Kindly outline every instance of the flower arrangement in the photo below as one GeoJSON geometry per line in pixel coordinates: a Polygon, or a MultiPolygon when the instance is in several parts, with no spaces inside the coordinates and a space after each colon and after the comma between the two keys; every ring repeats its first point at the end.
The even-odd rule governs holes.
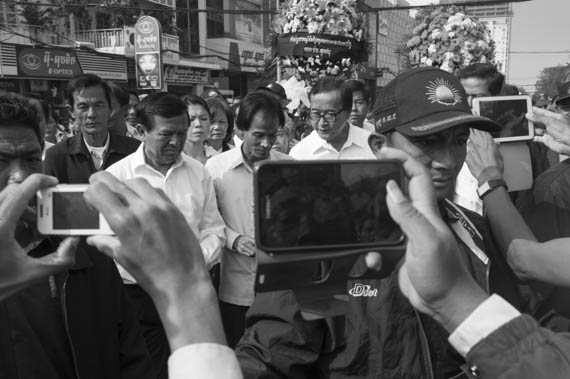
{"type": "Polygon", "coordinates": [[[466,15],[461,8],[454,6],[431,8],[427,11],[420,12],[416,15],[417,25],[413,30],[413,36],[405,43],[408,49],[409,59],[412,66],[435,66],[455,74],[464,67],[474,63],[492,63],[494,59],[494,43],[490,37],[490,32],[486,26],[476,18],[466,15]]]}
{"type": "Polygon", "coordinates": [[[366,45],[365,40],[367,33],[364,15],[357,9],[357,0],[289,0],[281,4],[279,13],[273,21],[273,31],[274,37],[272,42],[273,56],[280,61],[281,77],[289,98],[293,100],[289,107],[290,112],[295,105],[301,108],[309,103],[305,96],[299,98],[299,88],[303,88],[307,93],[319,77],[331,76],[346,79],[353,77],[361,67],[360,61],[366,54],[366,45]]]}

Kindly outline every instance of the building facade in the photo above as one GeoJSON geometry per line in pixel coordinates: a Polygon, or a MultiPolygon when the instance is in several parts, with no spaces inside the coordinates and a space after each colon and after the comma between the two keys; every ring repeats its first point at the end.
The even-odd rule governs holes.
{"type": "Polygon", "coordinates": [[[506,4],[470,6],[466,8],[466,13],[475,16],[481,21],[486,24],[491,32],[491,37],[495,44],[495,62],[499,71],[508,76],[511,27],[512,18],[513,14],[512,9],[512,3],[506,4]]]}

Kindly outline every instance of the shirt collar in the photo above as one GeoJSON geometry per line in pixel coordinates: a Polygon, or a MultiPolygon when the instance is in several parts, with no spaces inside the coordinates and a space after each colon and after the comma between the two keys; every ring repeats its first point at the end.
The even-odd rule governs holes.
{"type": "MultiPolygon", "coordinates": [[[[368,148],[367,141],[365,145],[362,141],[357,138],[358,130],[355,129],[359,127],[354,126],[347,121],[349,129],[347,139],[343,145],[341,151],[346,148],[354,144],[362,148],[368,148]]],[[[327,141],[321,138],[315,129],[307,139],[311,137],[315,139],[315,146],[312,153],[316,153],[320,149],[328,148],[329,147],[335,149],[327,141]]]]}
{"type": "MultiPolygon", "coordinates": [[[[89,153],[91,153],[93,152],[95,148],[93,146],[89,145],[84,136],[82,134],[82,138],[85,145],[89,153]]],[[[108,131],[107,136],[103,151],[105,152],[108,151],[110,145],[110,141],[111,137],[110,138],[110,134],[108,131]]]]}
{"type": "MultiPolygon", "coordinates": [[[[241,146],[231,149],[223,154],[227,154],[231,152],[232,156],[230,158],[231,165],[230,163],[229,167],[230,170],[237,168],[242,164],[247,169],[251,171],[251,168],[246,164],[245,160],[241,146]]],[[[271,150],[268,160],[276,160],[280,159],[275,151],[271,150]]]]}

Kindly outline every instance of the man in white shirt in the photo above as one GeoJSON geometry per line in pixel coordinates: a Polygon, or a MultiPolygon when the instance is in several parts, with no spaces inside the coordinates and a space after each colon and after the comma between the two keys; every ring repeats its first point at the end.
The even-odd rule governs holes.
{"type": "Polygon", "coordinates": [[[353,106],[351,89],[345,82],[332,78],[322,78],[313,86],[309,95],[311,105],[308,118],[315,130],[291,149],[290,156],[296,159],[303,160],[328,159],[375,159],[368,145],[368,137],[371,133],[359,127],[354,126],[349,123],[349,115],[353,106]]]}
{"type": "Polygon", "coordinates": [[[253,302],[255,277],[257,267],[254,222],[253,165],[257,162],[268,159],[273,160],[291,159],[291,157],[271,149],[276,142],[278,131],[284,126],[284,115],[279,100],[260,91],[256,91],[246,96],[241,103],[236,125],[243,135],[243,142],[240,146],[213,157],[205,165],[214,179],[219,208],[226,225],[226,247],[222,256],[219,296],[223,323],[230,348],[234,347],[242,336],[245,325],[245,313],[253,302]]]}
{"type": "Polygon", "coordinates": [[[367,120],[367,116],[370,111],[370,100],[371,102],[370,92],[365,83],[359,80],[350,79],[345,82],[350,88],[352,92],[353,104],[350,115],[349,120],[352,125],[362,128],[370,132],[375,132],[375,127],[374,123],[367,120]]]}
{"type": "MultiPolygon", "coordinates": [[[[146,97],[137,107],[137,128],[140,134],[144,136],[144,143],[132,154],[108,168],[107,171],[121,180],[144,178],[154,187],[162,189],[165,193],[181,211],[194,234],[198,236],[206,264],[210,267],[218,261],[223,246],[225,242],[224,223],[218,211],[212,178],[200,163],[182,153],[189,123],[186,105],[174,95],[163,93],[158,93],[146,97]]],[[[137,285],[133,277],[122,267],[118,265],[119,271],[134,302],[139,304],[139,316],[147,344],[155,362],[162,370],[160,376],[166,375],[166,362],[169,352],[167,342],[159,318],[146,293],[137,285]]]]}

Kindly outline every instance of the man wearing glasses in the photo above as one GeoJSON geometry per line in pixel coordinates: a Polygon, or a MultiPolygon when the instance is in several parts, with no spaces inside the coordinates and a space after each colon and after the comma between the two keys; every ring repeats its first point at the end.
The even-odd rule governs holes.
{"type": "Polygon", "coordinates": [[[308,120],[315,130],[291,149],[290,156],[299,160],[326,159],[375,159],[368,145],[368,137],[370,132],[352,125],[348,121],[352,106],[352,91],[348,85],[342,81],[332,78],[323,78],[317,82],[311,90],[309,97],[311,104],[308,120]]]}

